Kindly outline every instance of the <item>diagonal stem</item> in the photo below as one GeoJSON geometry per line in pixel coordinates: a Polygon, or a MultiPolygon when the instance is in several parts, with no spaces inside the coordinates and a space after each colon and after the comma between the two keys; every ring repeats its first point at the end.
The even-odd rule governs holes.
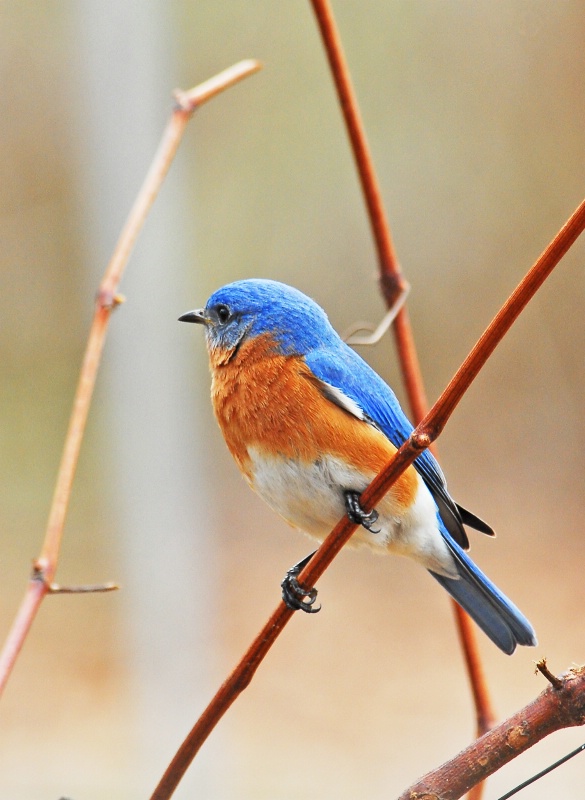
{"type": "MultiPolygon", "coordinates": [[[[361,496],[361,503],[365,510],[371,510],[380,500],[399,476],[441,432],[450,415],[477,373],[486,361],[501,338],[561,258],[585,228],[585,200],[579,207],[541,256],[489,326],[437,402],[392,459],[361,496]]],[[[206,739],[243,690],[248,686],[260,664],[294,613],[281,602],[268,621],[229,676],[212,699],[183,742],[163,775],[150,800],[169,800],[206,739]]],[[[345,516],[329,534],[298,577],[300,582],[312,587],[358,527],[345,516]]]]}
{"type": "Polygon", "coordinates": [[[157,152],[121,234],[97,294],[95,311],[78,382],[45,536],[40,555],[33,565],[33,572],[0,657],[0,695],[5,686],[44,597],[49,593],[57,567],[65,520],[74,477],[111,313],[122,300],[115,294],[135,242],[171,164],[189,120],[200,105],[261,68],[259,61],[242,61],[189,91],[176,93],[177,104],[167,125],[157,152]]]}
{"type": "Polygon", "coordinates": [[[371,154],[352,83],[349,69],[345,57],[340,37],[330,5],[327,0],[311,0],[325,48],[358,171],[382,273],[389,275],[397,287],[402,281],[398,261],[389,226],[371,154]]]}
{"type": "MultiPolygon", "coordinates": [[[[399,800],[458,800],[471,789],[477,788],[485,778],[494,773],[510,761],[545,737],[561,729],[585,724],[585,669],[577,666],[558,679],[558,688],[549,686],[534,700],[507,720],[491,730],[449,761],[426,775],[400,795],[399,800]]],[[[509,797],[514,792],[504,795],[509,797]]]]}

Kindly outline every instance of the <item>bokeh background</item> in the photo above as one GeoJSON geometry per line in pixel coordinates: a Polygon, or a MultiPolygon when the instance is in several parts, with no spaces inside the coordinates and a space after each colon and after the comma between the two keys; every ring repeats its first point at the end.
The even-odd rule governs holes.
{"type": "MultiPolygon", "coordinates": [[[[0,625],[5,634],[24,590],[31,561],[39,551],[96,288],[169,113],[173,87],[189,88],[244,57],[261,58],[265,71],[217,98],[196,115],[137,246],[121,289],[129,300],[114,315],[74,490],[58,575],[61,584],[117,580],[123,588],[116,594],[46,599],[0,707],[0,798],[65,798],[88,800],[148,797],[190,726],[274,607],[284,569],[307,553],[312,543],[291,531],[248,491],[231,461],[212,416],[202,332],[175,321],[224,282],[255,275],[289,281],[319,300],[339,330],[360,318],[377,322],[382,314],[373,248],[352,160],[309,3],[91,0],[27,3],[6,0],[0,6],[0,625]]],[[[409,305],[430,400],[436,398],[503,300],[584,195],[585,13],[582,3],[538,1],[337,0],[334,4],[401,260],[412,289],[409,305]]],[[[212,799],[389,798],[469,743],[474,727],[468,687],[447,598],[419,567],[349,551],[341,555],[319,583],[322,614],[295,617],[247,690],[204,747],[175,796],[212,799]]],[[[583,661],[584,371],[585,242],[572,249],[477,380],[439,442],[452,494],[498,529],[496,542],[473,536],[473,557],[530,617],[539,635],[539,647],[507,658],[482,638],[486,669],[499,715],[510,715],[545,687],[532,662],[545,655],[555,673],[583,661]]],[[[486,797],[495,798],[583,741],[584,730],[557,733],[492,778],[486,797]]],[[[532,800],[581,794],[585,767],[582,755],[525,792],[532,800]]],[[[402,393],[391,336],[363,354],[402,393]]]]}

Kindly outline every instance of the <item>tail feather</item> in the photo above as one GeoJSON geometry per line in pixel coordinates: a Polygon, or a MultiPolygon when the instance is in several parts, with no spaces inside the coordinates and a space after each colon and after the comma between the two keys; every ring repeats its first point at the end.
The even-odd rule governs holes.
{"type": "Polygon", "coordinates": [[[442,532],[454,558],[459,574],[459,579],[449,578],[429,570],[430,574],[437,580],[472,618],[490,639],[505,653],[512,654],[517,645],[533,646],[537,644],[535,633],[530,623],[514,604],[487,578],[448,534],[442,532]]]}

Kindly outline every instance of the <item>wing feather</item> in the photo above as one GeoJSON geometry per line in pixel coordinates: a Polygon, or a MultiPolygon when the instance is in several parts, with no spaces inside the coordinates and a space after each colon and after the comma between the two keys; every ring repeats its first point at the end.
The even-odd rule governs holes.
{"type": "MultiPolygon", "coordinates": [[[[305,360],[318,382],[323,395],[352,415],[373,425],[382,431],[395,447],[400,447],[411,434],[413,427],[403,412],[393,391],[371,367],[343,342],[334,352],[329,346],[326,351],[318,349],[311,351],[305,356],[305,360]]],[[[467,524],[485,533],[493,535],[492,529],[476,516],[456,504],[448,493],[445,478],[438,463],[432,454],[427,449],[415,460],[414,465],[429,489],[437,505],[439,513],[449,533],[461,547],[466,548],[470,545],[462,524],[467,524]]]]}

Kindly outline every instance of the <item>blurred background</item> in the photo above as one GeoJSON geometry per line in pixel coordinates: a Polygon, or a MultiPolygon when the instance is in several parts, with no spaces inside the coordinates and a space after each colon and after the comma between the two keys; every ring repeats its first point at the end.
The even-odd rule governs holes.
{"type": "MultiPolygon", "coordinates": [[[[2,700],[0,711],[0,797],[12,798],[148,798],[186,732],[278,602],[281,575],[311,548],[311,541],[292,532],[245,487],[225,447],[210,410],[207,362],[202,333],[175,320],[226,281],[254,276],[281,279],[316,297],[340,331],[357,320],[379,321],[384,310],[377,287],[375,255],[351,156],[309,2],[116,2],[112,0],[24,3],[8,0],[0,5],[0,625],[4,637],[26,585],[32,559],[39,553],[96,289],[171,109],[173,87],[189,88],[246,56],[263,60],[265,70],[206,105],[193,119],[172,170],[142,233],[121,288],[128,302],[114,313],[75,485],[57,578],[62,584],[118,581],[118,594],[46,599],[2,700]]],[[[436,3],[431,0],[334,1],[403,270],[412,285],[409,305],[429,398],[435,400],[497,309],[584,195],[585,13],[582,3],[517,0],[436,3]]],[[[390,798],[469,743],[475,729],[468,687],[447,596],[417,565],[358,552],[342,553],[319,583],[322,614],[294,618],[247,690],[217,728],[175,795],[210,799],[390,798]]],[[[584,371],[584,239],[562,261],[475,383],[439,441],[441,460],[455,498],[489,521],[500,534],[495,542],[472,534],[472,556],[532,620],[540,645],[507,659],[482,636],[481,647],[496,708],[503,718],[527,703],[546,685],[533,661],[545,655],[554,673],[583,662],[584,371]]],[[[490,779],[486,798],[495,798],[583,741],[585,730],[568,730],[552,736],[490,779]]],[[[585,763],[581,755],[525,792],[533,800],[582,792],[585,763]]],[[[361,352],[403,396],[391,336],[361,352]]]]}

